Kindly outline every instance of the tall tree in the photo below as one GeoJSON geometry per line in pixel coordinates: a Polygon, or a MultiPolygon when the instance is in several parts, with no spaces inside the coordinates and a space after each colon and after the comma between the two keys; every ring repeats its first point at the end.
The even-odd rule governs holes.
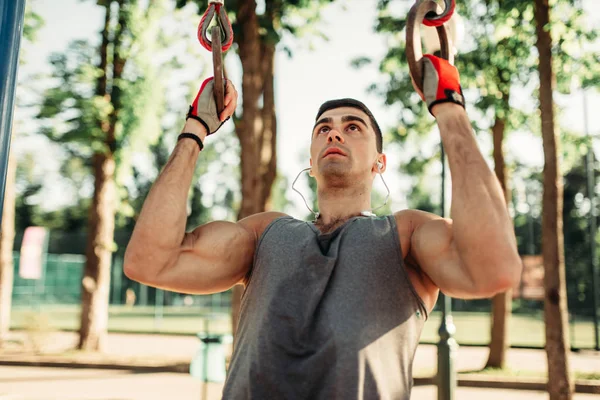
{"type": "Polygon", "coordinates": [[[156,71],[160,66],[152,65],[150,61],[159,40],[159,15],[164,9],[164,1],[156,0],[143,3],[133,0],[103,0],[98,2],[104,13],[100,44],[97,50],[84,41],[75,41],[65,54],[54,55],[51,60],[59,84],[47,90],[39,116],[45,123],[45,132],[52,139],[63,144],[75,156],[85,159],[94,179],[94,191],[88,219],[86,262],[82,284],[82,305],[78,348],[85,350],[101,350],[107,330],[111,259],[114,248],[113,236],[118,195],[117,186],[119,175],[128,172],[131,149],[144,147],[155,141],[159,134],[162,97],[160,83],[156,71]],[[96,68],[90,66],[89,59],[97,61],[96,68]]]}
{"type": "MultiPolygon", "coordinates": [[[[2,216],[2,223],[0,229],[0,348],[10,329],[12,294],[14,267],[13,262],[13,252],[15,232],[15,212],[16,192],[15,183],[17,164],[17,160],[14,152],[10,152],[9,156],[7,173],[5,184],[5,193],[2,216]]],[[[37,32],[43,24],[42,18],[32,10],[30,5],[27,6],[24,18],[23,35],[25,47],[27,43],[35,40],[35,36],[37,32]]],[[[21,65],[25,60],[24,53],[26,52],[26,48],[21,51],[20,60],[21,65]]],[[[16,124],[13,124],[13,135],[16,130],[15,128],[16,124]]],[[[20,100],[17,97],[17,106],[20,100]]]]}
{"type": "Polygon", "coordinates": [[[109,47],[111,39],[112,1],[105,1],[105,15],[100,52],[99,76],[97,82],[95,96],[106,99],[111,109],[106,117],[97,122],[102,137],[98,142],[98,149],[92,154],[92,164],[94,179],[94,191],[92,205],[89,211],[89,221],[84,274],[82,281],[82,295],[79,348],[85,350],[100,350],[103,346],[103,342],[107,329],[110,276],[114,229],[114,219],[116,203],[114,178],[115,176],[116,124],[121,107],[120,88],[119,83],[127,60],[123,56],[123,34],[127,26],[124,1],[117,1],[118,18],[117,27],[112,35],[114,44],[112,57],[113,61],[112,69],[115,85],[111,92],[108,85],[109,69],[109,47]]]}
{"type": "Polygon", "coordinates": [[[550,9],[549,0],[535,0],[536,40],[539,57],[539,71],[540,85],[539,96],[544,154],[544,183],[542,229],[542,250],[545,270],[544,281],[545,292],[544,301],[544,312],[548,366],[548,389],[551,400],[570,400],[573,395],[573,382],[569,368],[569,338],[564,256],[563,219],[563,188],[559,157],[559,142],[555,125],[553,91],[556,84],[553,69],[553,46],[550,28],[550,9]]]}

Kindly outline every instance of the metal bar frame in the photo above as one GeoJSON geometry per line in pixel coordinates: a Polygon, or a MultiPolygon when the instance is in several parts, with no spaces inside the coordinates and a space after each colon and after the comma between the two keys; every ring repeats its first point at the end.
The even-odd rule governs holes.
{"type": "Polygon", "coordinates": [[[0,224],[2,219],[8,162],[13,119],[20,46],[23,29],[25,6],[25,0],[0,0],[0,42],[0,77],[0,224]]]}

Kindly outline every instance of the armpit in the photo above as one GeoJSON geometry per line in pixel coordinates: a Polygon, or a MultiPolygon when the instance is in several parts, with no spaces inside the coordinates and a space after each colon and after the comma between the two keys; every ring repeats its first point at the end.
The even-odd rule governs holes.
{"type": "Polygon", "coordinates": [[[439,289],[429,277],[420,267],[410,255],[403,260],[410,280],[417,293],[424,303],[429,314],[437,301],[439,293],[439,289]]]}

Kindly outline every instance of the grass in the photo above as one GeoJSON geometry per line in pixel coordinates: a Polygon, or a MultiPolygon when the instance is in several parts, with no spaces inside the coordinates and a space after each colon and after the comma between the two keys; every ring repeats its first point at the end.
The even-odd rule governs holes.
{"type": "MultiPolygon", "coordinates": [[[[459,344],[476,345],[488,345],[490,340],[490,315],[485,313],[473,313],[461,312],[453,315],[456,332],[454,336],[459,344]]],[[[510,342],[512,346],[544,347],[545,341],[544,322],[542,316],[517,314],[511,316],[509,327],[510,342]]],[[[570,340],[573,347],[580,348],[594,348],[594,329],[592,321],[578,320],[570,326],[570,340]]],[[[421,338],[422,342],[436,343],[439,337],[438,332],[441,320],[441,314],[434,311],[425,325],[421,338]]]]}
{"type": "MultiPolygon", "coordinates": [[[[528,370],[521,370],[505,368],[506,369],[490,368],[474,371],[461,371],[460,374],[464,374],[471,373],[492,376],[498,376],[518,378],[547,378],[547,371],[545,370],[536,371],[528,370]]],[[[594,372],[592,373],[588,372],[574,371],[574,378],[578,380],[600,380],[600,372],[594,372]]]]}
{"type": "MultiPolygon", "coordinates": [[[[497,368],[485,368],[487,369],[475,370],[464,370],[458,371],[458,375],[483,375],[493,377],[507,377],[516,379],[523,378],[540,378],[547,379],[547,370],[526,370],[506,368],[501,369],[497,368]]],[[[592,372],[574,371],[574,378],[577,380],[585,380],[600,381],[600,372],[592,372]]],[[[422,368],[414,371],[414,376],[419,377],[430,377],[436,375],[436,368],[422,368]]]]}
{"type": "MultiPolygon", "coordinates": [[[[139,307],[111,306],[109,310],[109,331],[184,334],[195,334],[206,329],[205,323],[208,322],[210,333],[230,333],[229,309],[214,310],[188,307],[165,307],[162,316],[156,313],[154,307],[139,307]]],[[[79,306],[72,306],[39,306],[35,309],[22,307],[13,308],[10,326],[14,329],[26,329],[33,316],[42,317],[49,325],[50,330],[79,330],[79,306]]],[[[490,318],[488,314],[460,312],[453,315],[456,328],[455,338],[460,345],[488,345],[490,336],[490,318]]],[[[540,316],[532,315],[512,315],[509,327],[511,345],[520,346],[543,347],[545,342],[544,323],[540,316]]],[[[570,339],[573,346],[579,348],[594,348],[594,333],[592,321],[579,320],[570,326],[570,339]]],[[[427,343],[437,343],[441,314],[434,311],[424,326],[421,341],[427,343]]]]}
{"type": "MultiPolygon", "coordinates": [[[[208,330],[212,333],[227,334],[231,329],[229,311],[211,312],[207,309],[179,307],[173,307],[165,308],[162,315],[155,313],[154,307],[136,307],[130,308],[122,306],[110,306],[109,311],[108,327],[109,331],[176,334],[194,334],[205,331],[208,323],[208,330]]],[[[29,308],[15,308],[11,314],[11,329],[26,329],[33,315],[43,316],[45,320],[49,321],[50,329],[74,331],[79,329],[80,321],[79,306],[51,306],[49,307],[41,307],[36,310],[29,308]]]]}

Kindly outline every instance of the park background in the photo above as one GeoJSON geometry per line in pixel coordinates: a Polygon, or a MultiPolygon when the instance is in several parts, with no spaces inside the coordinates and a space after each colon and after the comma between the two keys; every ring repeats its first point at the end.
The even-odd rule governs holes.
{"type": "MultiPolygon", "coordinates": [[[[168,1],[57,1],[29,0],[22,46],[11,154],[16,163],[14,217],[4,209],[3,236],[7,218],[15,221],[14,240],[10,249],[13,269],[10,330],[26,333],[22,351],[44,352],[52,332],[81,330],[82,279],[89,239],[89,210],[95,187],[93,158],[107,143],[96,127],[101,120],[113,121],[116,132],[114,218],[115,228],[108,251],[109,284],[108,331],[192,335],[202,332],[230,335],[231,292],[202,296],[165,292],[130,281],[122,272],[123,255],[136,218],[151,184],[172,150],[189,104],[203,79],[211,74],[210,54],[197,43],[196,32],[199,16],[207,5],[168,1]],[[114,100],[95,93],[101,42],[107,7],[112,11],[110,40],[123,34],[123,43],[110,42],[109,49],[120,45],[127,62],[121,78],[114,80],[115,71],[108,69],[108,91],[120,88],[119,114],[114,100]],[[19,267],[25,229],[32,226],[47,228],[39,279],[32,279],[19,267]],[[117,20],[122,15],[130,25],[119,33],[117,20]]],[[[269,158],[258,163],[265,171],[259,178],[270,194],[251,205],[241,197],[240,131],[232,121],[208,139],[199,161],[189,200],[189,228],[216,219],[231,220],[262,209],[277,209],[304,220],[312,217],[297,194],[291,191],[291,182],[308,163],[309,134],[319,105],[330,98],[351,97],[361,99],[372,109],[384,132],[384,151],[388,156],[388,171],[384,174],[392,195],[383,213],[413,207],[440,214],[441,176],[439,136],[431,118],[410,87],[403,51],[403,20],[412,1],[343,1],[258,2],[256,13],[268,14],[267,4],[280,4],[272,25],[260,31],[273,51],[272,94],[275,129],[267,133],[278,138],[269,158]]],[[[459,41],[457,63],[478,142],[491,168],[495,168],[493,131],[503,122],[503,152],[509,191],[508,206],[515,223],[520,253],[540,269],[542,229],[543,155],[538,98],[537,53],[535,46],[534,2],[487,2],[472,0],[458,3],[463,32],[459,41]]],[[[575,351],[598,350],[594,324],[594,248],[600,238],[594,229],[598,214],[597,156],[599,127],[593,123],[594,111],[600,108],[597,31],[600,24],[600,5],[596,1],[551,1],[556,80],[555,95],[557,130],[562,146],[560,156],[564,186],[564,228],[566,285],[568,297],[569,345],[575,351]]],[[[520,287],[513,290],[507,331],[501,335],[512,347],[544,349],[543,298],[520,287]]],[[[452,300],[457,343],[464,346],[490,345],[492,300],[452,300]]],[[[236,52],[241,44],[235,43],[225,60],[229,76],[240,90],[245,62],[236,52]]],[[[427,323],[421,342],[436,344],[441,317],[438,306],[427,323]]],[[[314,207],[314,185],[303,175],[298,186],[314,207]]],[[[376,179],[373,206],[381,204],[385,196],[384,186],[376,179]]],[[[248,106],[241,92],[237,118],[241,120],[248,106]]],[[[598,374],[582,371],[580,377],[599,380],[598,374]]],[[[450,178],[444,184],[448,207],[450,178]]]]}

